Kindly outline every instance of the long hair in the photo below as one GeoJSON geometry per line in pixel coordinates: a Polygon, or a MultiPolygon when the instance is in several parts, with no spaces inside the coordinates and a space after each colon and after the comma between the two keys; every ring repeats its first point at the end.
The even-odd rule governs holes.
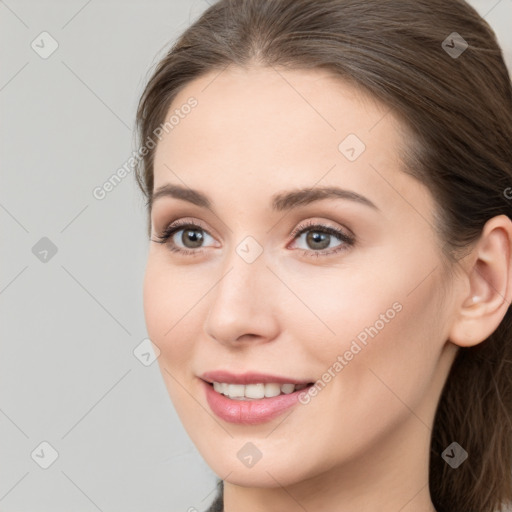
{"type": "MultiPolygon", "coordinates": [[[[503,213],[512,219],[512,91],[510,77],[494,33],[474,9],[461,0],[221,0],[207,9],[181,36],[156,67],[141,97],[137,113],[138,137],[148,147],[177,93],[193,80],[208,72],[221,71],[229,65],[244,67],[255,65],[293,69],[325,69],[365,91],[388,107],[409,131],[401,157],[407,172],[427,186],[436,201],[437,227],[448,259],[452,258],[480,236],[485,221],[503,213]]],[[[433,503],[439,512],[494,512],[512,500],[512,313],[510,308],[497,330],[485,341],[474,347],[459,349],[443,390],[435,417],[431,441],[429,486],[433,503]],[[455,470],[441,458],[442,451],[456,440],[469,454],[468,460],[455,470]]],[[[138,163],[136,179],[150,206],[154,181],[154,143],[138,163]]]]}

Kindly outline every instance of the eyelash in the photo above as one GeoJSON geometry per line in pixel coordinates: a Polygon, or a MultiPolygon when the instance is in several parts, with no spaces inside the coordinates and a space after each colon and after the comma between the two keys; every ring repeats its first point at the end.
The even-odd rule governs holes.
{"type": "MultiPolygon", "coordinates": [[[[308,250],[303,250],[303,255],[312,257],[329,256],[344,250],[354,245],[355,241],[355,237],[335,228],[310,221],[309,222],[298,226],[292,231],[291,236],[294,241],[305,232],[312,231],[328,234],[336,237],[343,243],[333,249],[320,251],[308,250]]],[[[207,230],[197,223],[189,221],[178,221],[164,228],[163,234],[157,235],[157,240],[151,240],[154,242],[168,245],[170,251],[178,253],[187,256],[195,256],[200,254],[204,251],[200,249],[193,250],[179,248],[173,243],[167,243],[170,238],[176,233],[187,228],[203,231],[209,234],[207,230]]]]}

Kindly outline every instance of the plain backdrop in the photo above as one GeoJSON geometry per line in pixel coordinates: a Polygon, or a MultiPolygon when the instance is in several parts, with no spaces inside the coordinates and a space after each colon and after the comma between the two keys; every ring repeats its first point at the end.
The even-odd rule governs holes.
{"type": "MultiPolygon", "coordinates": [[[[136,105],[150,71],[180,33],[209,6],[205,0],[128,1],[106,0],[10,0],[0,1],[0,53],[1,156],[0,219],[2,233],[0,277],[0,512],[136,512],[182,512],[206,509],[214,497],[216,477],[204,463],[182,427],[167,393],[156,362],[148,364],[144,342],[147,337],[142,308],[142,284],[148,244],[144,200],[131,173],[101,200],[93,195],[128,159],[134,149],[133,128],[136,105]]],[[[494,28],[512,70],[512,0],[476,0],[471,2],[494,28]]]]}

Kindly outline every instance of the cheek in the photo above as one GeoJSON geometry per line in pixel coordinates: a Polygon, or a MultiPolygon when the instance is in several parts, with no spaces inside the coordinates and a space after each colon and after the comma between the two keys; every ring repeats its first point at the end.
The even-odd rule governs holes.
{"type": "Polygon", "coordinates": [[[157,345],[161,352],[159,359],[160,367],[164,364],[171,370],[182,366],[189,358],[189,353],[192,348],[190,341],[192,329],[197,329],[197,322],[193,321],[201,306],[198,302],[200,298],[205,292],[205,286],[184,277],[182,272],[176,271],[160,262],[156,256],[148,259],[143,285],[143,301],[145,320],[148,334],[151,340],[157,345]]]}
{"type": "Polygon", "coordinates": [[[444,314],[440,302],[440,285],[435,278],[425,282],[413,292],[402,297],[400,301],[403,307],[402,311],[388,324],[383,332],[382,343],[376,346],[377,350],[371,353],[368,359],[368,365],[380,378],[394,390],[399,390],[404,394],[403,398],[418,402],[421,397],[421,393],[426,393],[434,374],[446,340],[443,317],[444,314]]]}
{"type": "Polygon", "coordinates": [[[381,410],[383,417],[389,417],[405,409],[398,396],[406,403],[418,404],[428,392],[446,337],[443,325],[443,308],[440,300],[442,288],[438,272],[431,273],[436,266],[435,255],[426,251],[410,254],[404,246],[402,261],[397,262],[395,250],[391,255],[382,254],[371,263],[362,261],[357,269],[351,264],[349,273],[342,268],[311,274],[311,278],[296,280],[295,292],[301,297],[307,298],[306,305],[320,317],[317,322],[312,315],[301,315],[294,329],[296,333],[301,333],[305,348],[304,359],[310,362],[325,385],[333,403],[349,403],[352,411],[359,421],[371,411],[381,410]],[[312,332],[312,325],[316,326],[318,335],[303,334],[312,332]]]}
{"type": "Polygon", "coordinates": [[[352,428],[362,425],[367,434],[362,437],[370,438],[389,430],[400,421],[411,415],[411,408],[427,423],[430,411],[431,387],[445,340],[442,324],[442,314],[439,302],[439,284],[434,280],[426,281],[411,294],[408,284],[410,280],[404,280],[400,283],[395,281],[375,290],[373,294],[355,296],[350,300],[344,296],[342,300],[346,306],[345,312],[338,316],[338,322],[331,316],[334,328],[340,335],[337,343],[330,345],[329,364],[331,368],[340,354],[343,359],[342,368],[333,382],[330,393],[332,402],[350,405],[351,414],[356,421],[352,428]]]}
{"type": "Polygon", "coordinates": [[[193,285],[187,284],[181,273],[174,270],[160,261],[158,255],[148,259],[143,285],[143,301],[146,326],[148,334],[153,343],[159,347],[160,354],[157,360],[166,389],[175,409],[180,417],[186,429],[194,423],[194,414],[197,414],[197,404],[192,398],[189,381],[190,363],[193,357],[193,346],[192,339],[198,334],[192,331],[197,328],[197,323],[192,320],[197,317],[200,304],[198,304],[199,290],[195,290],[193,285]]]}

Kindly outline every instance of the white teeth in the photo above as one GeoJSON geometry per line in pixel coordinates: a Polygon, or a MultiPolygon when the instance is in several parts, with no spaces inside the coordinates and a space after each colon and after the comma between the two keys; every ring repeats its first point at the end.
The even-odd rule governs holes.
{"type": "Polygon", "coordinates": [[[265,386],[265,397],[271,397],[278,396],[281,392],[281,388],[279,384],[270,383],[266,383],[265,386]]]}
{"type": "Polygon", "coordinates": [[[232,398],[244,397],[245,387],[244,385],[238,384],[229,384],[228,387],[227,394],[232,398]]]}
{"type": "Polygon", "coordinates": [[[288,394],[293,392],[295,389],[295,385],[293,384],[284,384],[282,385],[281,386],[281,390],[284,394],[288,394]]]}
{"type": "Polygon", "coordinates": [[[250,384],[245,386],[245,392],[244,394],[246,398],[260,399],[265,397],[265,384],[250,384]]]}
{"type": "Polygon", "coordinates": [[[244,385],[240,384],[233,384],[213,382],[213,387],[216,392],[237,400],[270,398],[283,394],[289,394],[297,390],[305,388],[308,385],[304,384],[297,385],[290,383],[283,384],[273,383],[260,383],[244,385]]]}

